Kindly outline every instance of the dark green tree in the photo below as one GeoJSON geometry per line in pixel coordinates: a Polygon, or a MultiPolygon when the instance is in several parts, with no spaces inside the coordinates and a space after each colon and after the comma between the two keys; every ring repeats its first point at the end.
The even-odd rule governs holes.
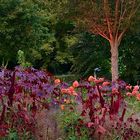
{"type": "Polygon", "coordinates": [[[126,80],[128,82],[133,84],[137,84],[138,80],[140,83],[140,61],[139,63],[140,57],[139,53],[140,51],[140,46],[139,48],[140,40],[140,33],[134,33],[130,31],[130,33],[126,34],[125,38],[122,41],[122,43],[119,51],[120,55],[119,63],[120,65],[121,78],[126,80]]]}
{"type": "Polygon", "coordinates": [[[33,55],[31,56],[33,49],[31,48],[37,49],[47,37],[48,33],[48,28],[43,25],[43,20],[44,22],[43,16],[40,12],[39,6],[31,0],[0,0],[0,57],[4,59],[5,61],[9,60],[10,64],[14,63],[14,65],[16,64],[16,60],[17,52],[19,49],[24,51],[26,56],[30,56],[33,58],[33,55]]]}
{"type": "Polygon", "coordinates": [[[111,77],[110,72],[110,66],[109,57],[110,59],[109,47],[108,47],[109,45],[107,41],[98,35],[93,35],[86,32],[79,34],[79,40],[72,48],[71,46],[71,50],[73,53],[74,60],[73,65],[71,69],[72,73],[76,74],[79,77],[86,77],[93,74],[95,68],[100,68],[101,70],[98,74],[98,76],[104,76],[109,78],[111,77]]]}

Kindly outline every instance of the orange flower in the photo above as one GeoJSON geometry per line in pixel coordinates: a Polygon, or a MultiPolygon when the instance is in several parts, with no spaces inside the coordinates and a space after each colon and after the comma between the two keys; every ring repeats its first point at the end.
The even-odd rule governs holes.
{"type": "Polygon", "coordinates": [[[79,96],[78,95],[75,91],[71,93],[73,94],[71,95],[75,96],[79,96]]]}
{"type": "Polygon", "coordinates": [[[103,82],[102,86],[106,86],[110,85],[110,82],[106,81],[107,82],[103,82]]]}
{"type": "Polygon", "coordinates": [[[70,100],[68,99],[64,99],[64,102],[67,104],[71,103],[70,102],[70,100]]]}
{"type": "Polygon", "coordinates": [[[59,85],[61,81],[59,80],[61,79],[55,79],[54,82],[56,85],[59,85]]]}
{"type": "Polygon", "coordinates": [[[61,93],[65,93],[63,94],[68,93],[68,90],[63,88],[62,88],[61,91],[61,93]]]}
{"type": "Polygon", "coordinates": [[[100,79],[95,79],[94,81],[96,84],[101,83],[104,81],[104,78],[98,78],[100,79]]]}
{"type": "Polygon", "coordinates": [[[67,104],[71,103],[70,102],[70,100],[68,99],[64,99],[64,102],[67,104]]]}
{"type": "Polygon", "coordinates": [[[75,88],[79,86],[79,85],[78,81],[74,81],[73,84],[74,89],[75,88]]]}
{"type": "Polygon", "coordinates": [[[94,82],[94,81],[96,78],[92,76],[89,76],[88,81],[90,82],[94,82]]]}
{"type": "Polygon", "coordinates": [[[60,106],[61,110],[64,110],[65,106],[63,104],[61,105],[60,106]]]}
{"type": "Polygon", "coordinates": [[[74,87],[70,86],[72,87],[67,88],[67,93],[71,95],[72,95],[72,94],[74,91],[74,87]]]}

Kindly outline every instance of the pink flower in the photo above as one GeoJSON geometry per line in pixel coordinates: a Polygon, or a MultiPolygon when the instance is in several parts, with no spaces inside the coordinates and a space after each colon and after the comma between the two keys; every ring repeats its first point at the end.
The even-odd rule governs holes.
{"type": "Polygon", "coordinates": [[[71,92],[75,91],[74,90],[74,87],[72,86],[71,86],[67,89],[71,92]]]}
{"type": "Polygon", "coordinates": [[[132,86],[128,85],[127,87],[126,85],[126,90],[131,90],[132,88],[132,86]]]}
{"type": "Polygon", "coordinates": [[[88,81],[90,82],[94,82],[94,81],[96,78],[92,76],[89,76],[88,81]]]}
{"type": "Polygon", "coordinates": [[[100,85],[99,84],[99,89],[102,90],[104,88],[100,85]]]}
{"type": "Polygon", "coordinates": [[[94,125],[94,123],[92,122],[88,122],[87,126],[90,128],[90,127],[94,125]]]}
{"type": "Polygon", "coordinates": [[[133,96],[135,96],[138,92],[139,91],[133,90],[132,93],[133,96]]]}
{"type": "Polygon", "coordinates": [[[74,89],[75,88],[79,86],[79,85],[78,81],[74,81],[73,84],[74,89]]]}
{"type": "Polygon", "coordinates": [[[117,88],[113,88],[112,91],[113,94],[118,94],[119,93],[117,88]]]}
{"type": "Polygon", "coordinates": [[[136,98],[138,98],[136,99],[140,101],[140,93],[138,94],[137,94],[136,98]]]}
{"type": "Polygon", "coordinates": [[[126,95],[128,96],[132,96],[132,93],[131,92],[127,92],[126,95]]]}
{"type": "Polygon", "coordinates": [[[134,86],[133,92],[134,90],[137,91],[139,90],[139,86],[137,85],[138,86],[134,86]]]}

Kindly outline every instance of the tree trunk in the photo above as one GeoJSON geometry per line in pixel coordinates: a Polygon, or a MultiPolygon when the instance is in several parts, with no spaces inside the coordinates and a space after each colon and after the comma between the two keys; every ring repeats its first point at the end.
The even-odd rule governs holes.
{"type": "Polygon", "coordinates": [[[118,49],[119,43],[117,42],[110,42],[111,50],[111,69],[112,77],[112,81],[116,81],[119,77],[118,63],[118,49]]]}

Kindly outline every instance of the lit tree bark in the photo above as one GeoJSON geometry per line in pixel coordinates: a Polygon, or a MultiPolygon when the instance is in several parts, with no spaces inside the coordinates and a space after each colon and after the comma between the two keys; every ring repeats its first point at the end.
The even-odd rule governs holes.
{"type": "Polygon", "coordinates": [[[111,50],[110,49],[111,53],[111,69],[112,77],[112,81],[116,81],[119,77],[118,63],[118,54],[119,56],[118,50],[118,46],[119,46],[118,42],[110,42],[111,50]]]}

